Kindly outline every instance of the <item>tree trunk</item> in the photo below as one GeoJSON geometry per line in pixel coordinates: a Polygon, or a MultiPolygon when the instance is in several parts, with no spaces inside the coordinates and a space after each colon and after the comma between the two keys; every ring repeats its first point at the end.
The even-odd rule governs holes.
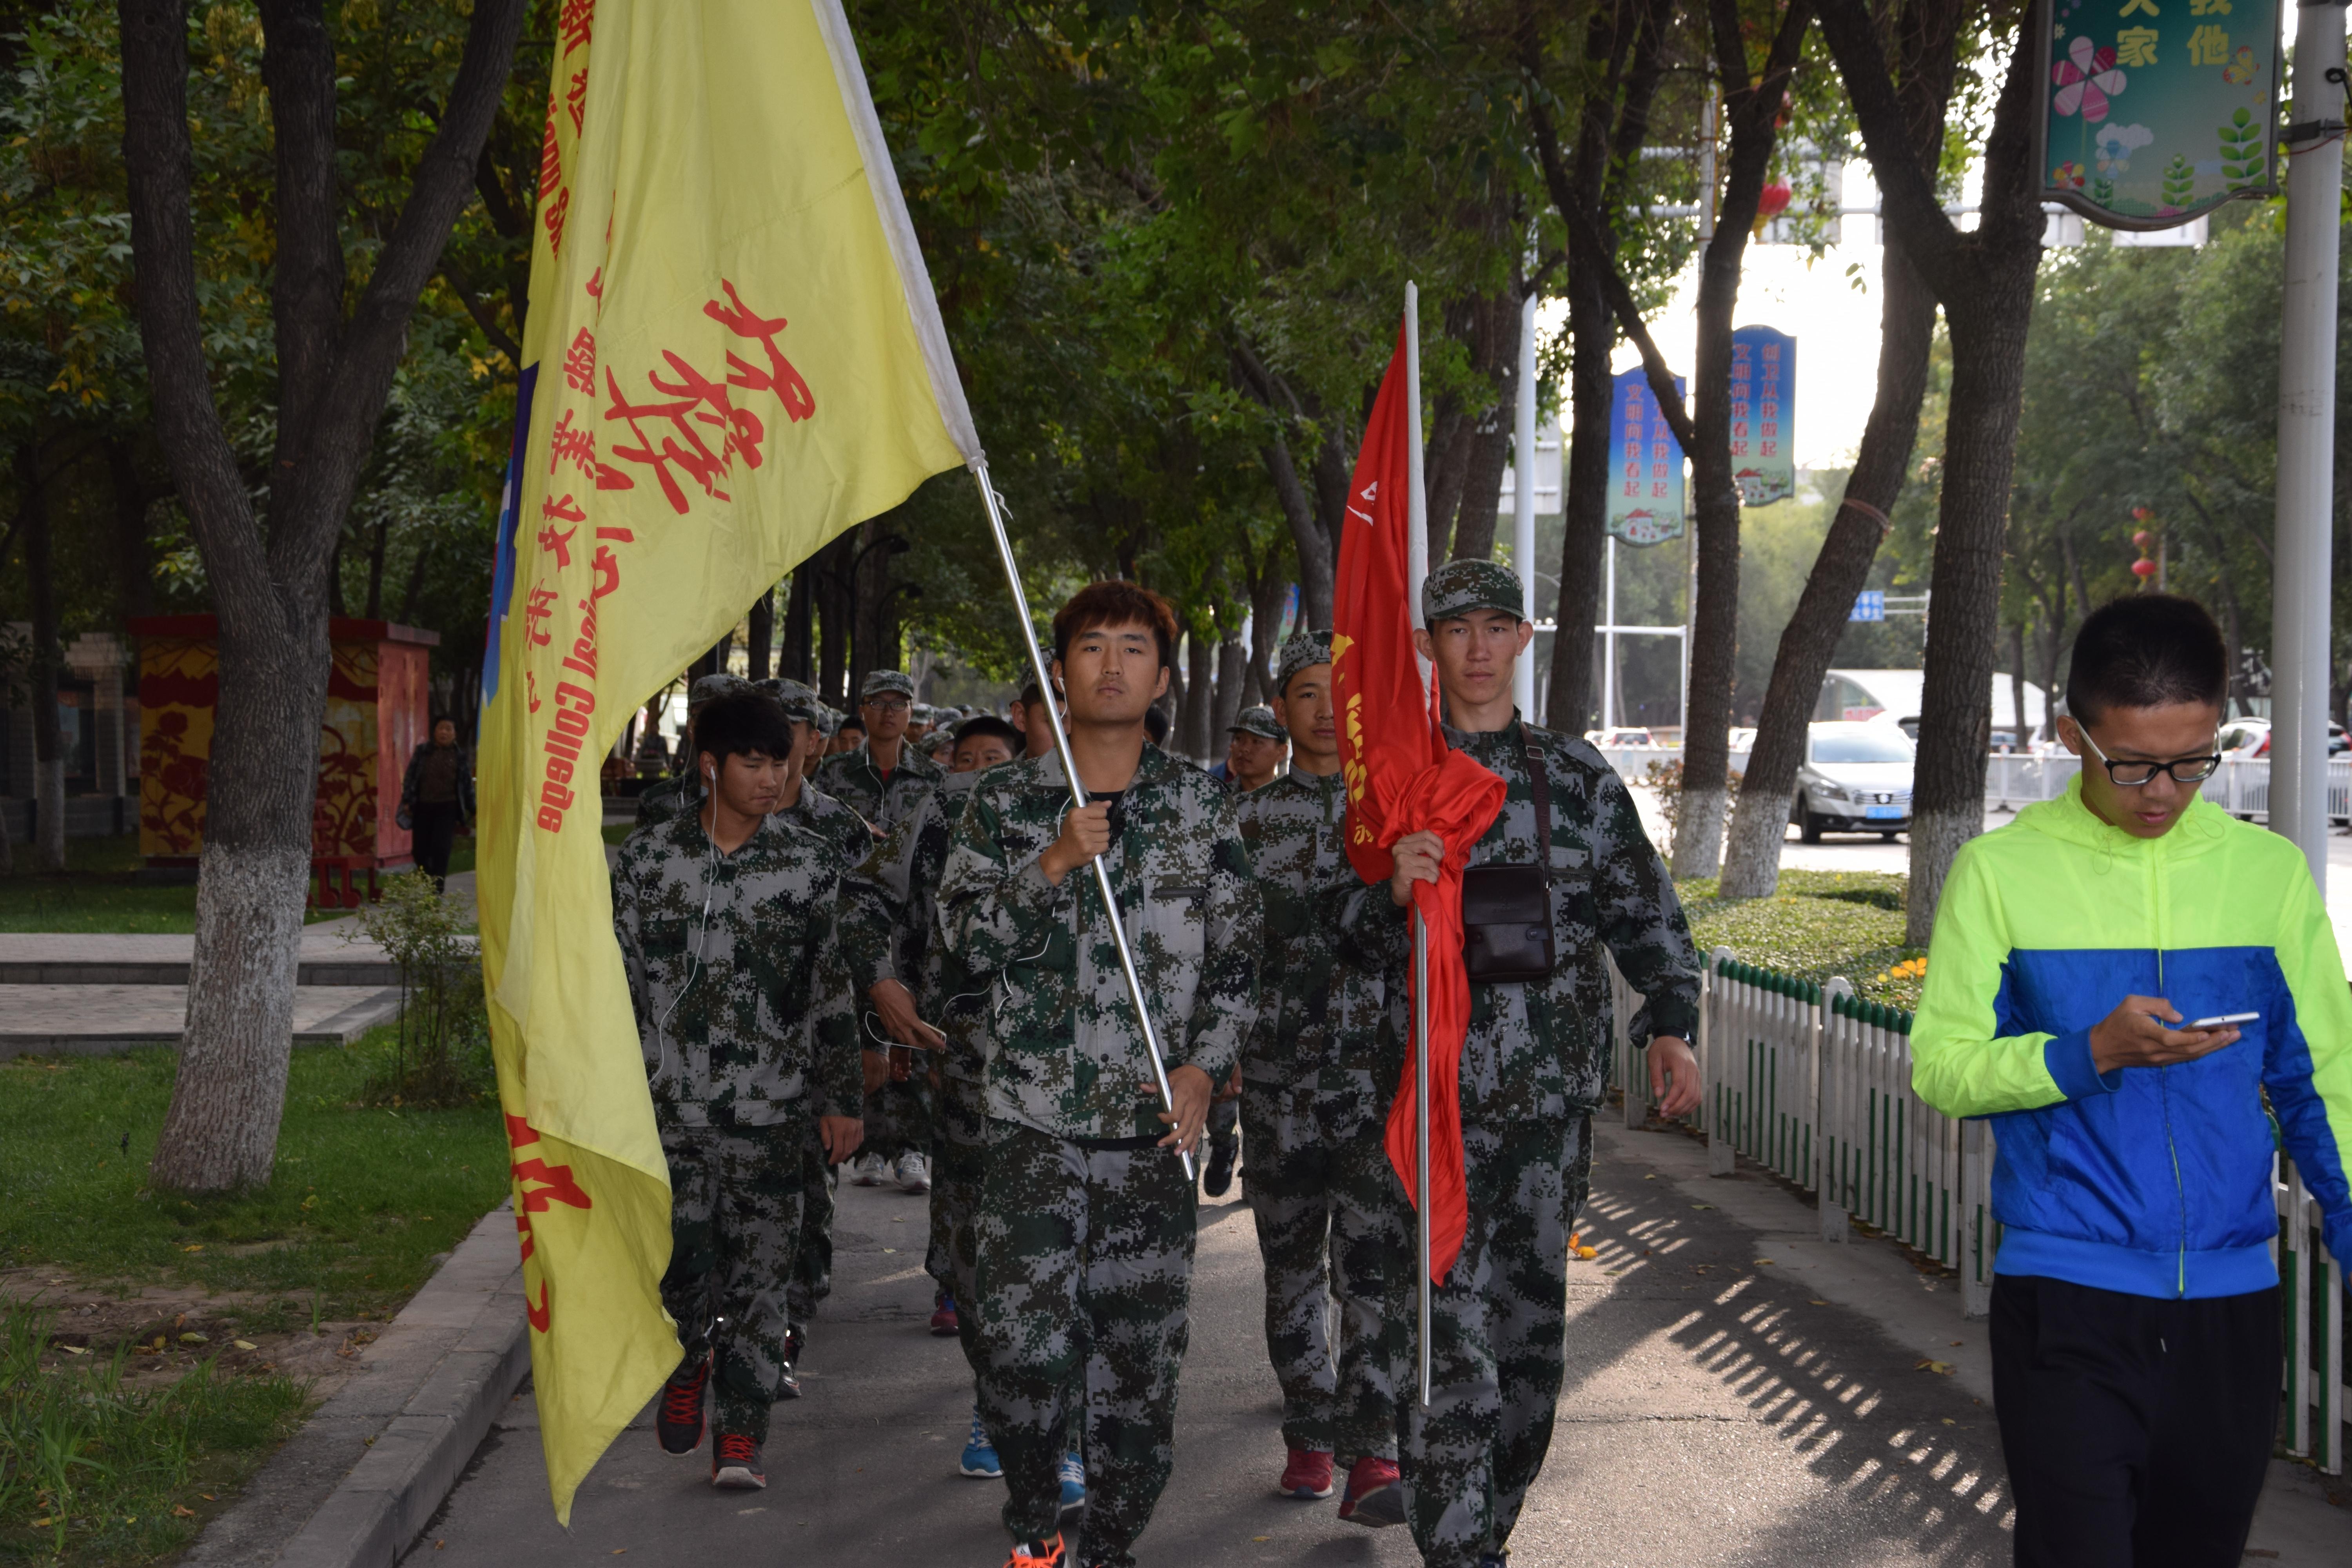
{"type": "Polygon", "coordinates": [[[838,536],[814,557],[814,589],[820,609],[819,688],[827,703],[852,711],[857,705],[846,690],[850,595],[847,582],[849,562],[856,547],[856,531],[848,531],[838,536]]]}
{"type": "Polygon", "coordinates": [[[778,664],[780,675],[814,686],[811,650],[814,610],[812,563],[803,563],[791,575],[783,638],[778,664]]]}
{"type": "Polygon", "coordinates": [[[151,504],[169,493],[168,487],[153,487],[140,477],[132,442],[113,438],[105,445],[113,514],[117,604],[125,620],[152,615],[154,607],[154,561],[147,523],[151,504]]]}
{"type": "Polygon", "coordinates": [[[773,587],[752,603],[747,616],[747,650],[749,658],[749,677],[755,682],[769,679],[771,657],[774,637],[773,587]]]}
{"type": "Polygon", "coordinates": [[[1723,898],[1769,898],[1775,890],[1795,779],[1823,679],[1887,528],[1885,520],[1900,493],[1914,447],[1930,359],[1936,310],[1935,297],[1907,263],[1899,246],[1890,242],[1882,252],[1882,334],[1876,395],[1843,496],[1790,620],[1781,635],[1734,817],[1718,891],[1723,898]]]}
{"type": "Polygon", "coordinates": [[[1196,631],[1187,637],[1185,699],[1180,734],[1180,744],[1187,755],[1204,763],[1213,762],[1210,743],[1213,687],[1214,649],[1210,642],[1196,631]]]}
{"type": "Polygon", "coordinates": [[[1443,399],[1432,425],[1426,472],[1426,560],[1433,565],[1448,560],[1455,512],[1458,509],[1475,433],[1473,424],[1451,397],[1443,399]]]}
{"type": "Polygon", "coordinates": [[[2011,625],[2011,654],[2013,721],[2011,727],[2011,749],[2021,750],[2028,735],[2025,696],[2026,674],[2025,628],[2023,616],[2011,625]]]}
{"type": "Polygon", "coordinates": [[[1562,504],[1564,531],[1559,574],[1559,588],[1545,723],[1553,730],[1578,734],[1589,727],[1594,691],[1593,633],[1600,600],[1609,485],[1614,460],[1608,436],[1614,389],[1611,363],[1616,337],[1615,321],[1597,279],[1581,270],[1570,276],[1570,298],[1571,426],[1562,504]]]}
{"type": "Polygon", "coordinates": [[[137,304],[156,430],[205,565],[218,612],[220,679],[185,1026],[177,1077],[150,1175],[158,1189],[225,1192],[268,1181],[287,1078],[319,737],[330,665],[327,573],[405,342],[409,320],[458,213],[471,197],[474,168],[511,67],[523,0],[476,0],[456,79],[398,218],[378,249],[356,308],[345,318],[344,194],[337,179],[336,63],[320,0],[260,0],[266,81],[275,148],[273,291],[278,421],[267,521],[257,517],[214,399],[195,284],[186,82],[191,57],[186,0],[119,0],[124,136],[137,304]]]}
{"type": "Polygon", "coordinates": [[[1715,876],[1720,868],[1728,783],[1728,732],[1737,649],[1740,503],[1731,448],[1732,333],[1743,261],[1777,136],[1776,122],[1784,88],[1810,26],[1810,0],[1790,0],[1760,76],[1752,78],[1736,0],[1711,0],[1715,58],[1730,131],[1727,174],[1716,231],[1704,251],[1696,314],[1691,462],[1696,521],[1696,586],[1683,742],[1682,785],[1671,859],[1675,878],[1715,876]]]}
{"type": "Polygon", "coordinates": [[[1229,730],[1244,704],[1244,672],[1247,665],[1247,647],[1236,627],[1222,635],[1215,655],[1215,681],[1208,741],[1214,757],[1223,755],[1229,730]]]}
{"type": "Polygon", "coordinates": [[[1906,942],[1927,946],[1944,880],[1958,849],[1981,828],[1988,704],[1994,668],[2005,528],[2024,376],[2024,355],[2043,225],[2032,161],[2032,122],[2040,100],[2031,22],[2021,23],[1985,145],[1979,226],[1961,235],[1940,208],[1932,160],[1918,154],[1865,0],[1821,0],[1822,26],[1849,94],[1881,192],[1889,230],[1940,300],[1948,327],[1953,363],[1932,578],[1934,599],[1928,624],[1906,907],[1906,942]]]}
{"type": "Polygon", "coordinates": [[[31,653],[28,679],[35,755],[35,787],[32,845],[35,869],[58,874],[66,870],[64,762],[58,689],[61,674],[61,646],[52,563],[52,538],[46,489],[37,462],[37,443],[28,440],[17,447],[18,482],[31,619],[31,653]]]}

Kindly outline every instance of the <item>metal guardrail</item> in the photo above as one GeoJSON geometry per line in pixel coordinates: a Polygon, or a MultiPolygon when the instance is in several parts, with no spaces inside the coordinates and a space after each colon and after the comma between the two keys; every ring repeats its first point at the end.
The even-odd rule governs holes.
{"type": "MultiPolygon", "coordinates": [[[[2058,796],[2080,769],[2080,760],[2063,752],[2053,755],[1996,754],[1987,758],[1986,801],[1989,808],[2011,808],[2058,796]]],[[[2224,758],[2215,774],[2203,784],[2203,796],[2232,815],[2252,821],[2267,822],[2271,762],[2269,758],[2224,758]]],[[[2328,816],[2337,821],[2352,819],[2352,756],[2331,760],[2328,768],[2328,816]]]]}
{"type": "MultiPolygon", "coordinates": [[[[1869,1226],[1958,1273],[1965,1316],[1988,1313],[2000,1227],[1992,1216],[1989,1190],[1996,1142],[1988,1121],[1946,1117],[1913,1092],[1909,1013],[1862,999],[1843,977],[1822,984],[1742,963],[1727,948],[1717,948],[1704,970],[1698,1042],[1704,1095],[1699,1119],[1708,1140],[1710,1173],[1728,1175],[1741,1154],[1818,1198],[1822,1238],[1844,1243],[1852,1221],[1869,1226]]],[[[2329,1475],[2342,1475],[2352,1396],[2344,1368],[2346,1268],[2324,1248],[2318,1211],[2289,1160],[2280,1155],[2273,1176],[2282,1234],[2274,1243],[2285,1317],[2288,1449],[2329,1475]]],[[[1612,1079],[1622,1093],[1625,1125],[1641,1126],[1650,1115],[1645,1049],[1630,1037],[1630,1023],[1641,1002],[1612,968],[1612,1079]]]]}

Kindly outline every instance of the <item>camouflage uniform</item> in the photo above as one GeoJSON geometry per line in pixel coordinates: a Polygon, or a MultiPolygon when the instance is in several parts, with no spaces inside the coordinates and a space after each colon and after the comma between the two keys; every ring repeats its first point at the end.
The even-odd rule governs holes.
{"type": "Polygon", "coordinates": [[[718,1427],[762,1440],[785,1367],[782,1290],[793,1263],[800,1221],[803,1142],[814,1117],[848,1113],[859,1089],[856,1049],[832,912],[846,867],[830,844],[772,816],[731,854],[719,855],[694,814],[635,832],[623,846],[614,878],[614,918],[673,1189],[673,1260],[661,1286],[665,1305],[680,1325],[688,1363],[715,1350],[718,1427]],[[713,1343],[713,1319],[723,1317],[728,1326],[713,1343]]]}
{"type": "MultiPolygon", "coordinates": [[[[1009,1489],[1003,1520],[1016,1541],[1052,1537],[1058,1524],[1058,1460],[1075,1447],[1087,1462],[1088,1504],[1082,1561],[1124,1567],[1171,1471],[1176,1380],[1186,1343],[1196,1194],[1174,1152],[1159,1148],[1158,1095],[1089,867],[1049,884],[1036,862],[1058,833],[1070,799],[1057,759],[1047,756],[989,771],[978,784],[955,832],[940,894],[942,932],[965,963],[990,978],[992,1053],[986,1067],[990,1142],[977,1226],[982,1417],[997,1447],[1009,1489]],[[1084,1388],[1086,1431],[1069,1433],[1065,1396],[1084,1388]]],[[[1228,1075],[1247,1025],[1260,930],[1257,898],[1228,797],[1200,770],[1148,745],[1113,812],[1117,829],[1106,858],[1170,1069],[1191,1064],[1216,1081],[1228,1075]]]]}
{"type": "Polygon", "coordinates": [[[1236,808],[1241,833],[1261,886],[1266,936],[1257,1019],[1242,1058],[1242,1121],[1249,1155],[1246,1194],[1255,1221],[1265,1276],[1265,1329],[1268,1352],[1284,1394],[1283,1439],[1292,1448],[1334,1451],[1343,1459],[1395,1456],[1394,1385],[1381,1349],[1385,1250],[1398,1242],[1381,1135],[1386,1079],[1376,1078],[1373,1054],[1357,1046],[1344,1056],[1333,1013],[1351,990],[1372,993],[1355,1005],[1358,1017],[1378,1026],[1380,979],[1339,963],[1337,920],[1345,900],[1362,886],[1344,853],[1345,786],[1342,778],[1295,772],[1240,798],[1236,808]],[[1340,1353],[1333,1358],[1331,1319],[1337,1304],[1340,1353]]]}
{"type": "MultiPolygon", "coordinates": [[[[944,769],[921,753],[912,734],[902,738],[897,767],[886,777],[873,762],[870,741],[863,741],[856,750],[825,759],[817,770],[816,782],[828,793],[844,800],[886,834],[896,828],[921,799],[946,776],[944,769]]],[[[909,700],[910,723],[917,708],[912,702],[913,682],[901,671],[884,669],[868,673],[861,687],[862,700],[887,694],[905,695],[909,700]]]]}
{"type": "MultiPolygon", "coordinates": [[[[1516,719],[1499,732],[1445,731],[1448,742],[1506,780],[1507,801],[1469,862],[1536,864],[1538,849],[1528,747],[1541,751],[1549,794],[1555,970],[1544,984],[1474,984],[1458,1084],[1468,1195],[1468,1226],[1458,1261],[1433,1297],[1433,1405],[1402,1399],[1400,1457],[1412,1533],[1427,1563],[1474,1568],[1483,1553],[1501,1553],[1547,1451],[1562,1379],[1566,1247],[1590,1184],[1590,1114],[1604,1096],[1612,1013],[1603,948],[1646,1005],[1633,1024],[1634,1037],[1691,1037],[1697,1022],[1698,961],[1670,879],[1621,780],[1582,740],[1523,725],[1516,719]]],[[[1408,1037],[1409,921],[1382,883],[1350,897],[1350,921],[1358,939],[1384,951],[1392,980],[1392,1037],[1408,1037]]],[[[1401,1349],[1410,1354],[1415,1278],[1406,1263],[1390,1284],[1401,1349]]],[[[1399,1223],[1409,1236],[1412,1216],[1393,1173],[1388,1182],[1399,1223]]]]}
{"type": "MultiPolygon", "coordinates": [[[[805,1324],[814,1319],[818,1304],[830,1294],[831,1232],[835,1212],[834,1169],[826,1158],[821,1139],[813,1125],[804,1142],[802,1165],[803,1202],[800,1235],[792,1278],[786,1292],[792,1322],[805,1324]]],[[[798,800],[774,816],[831,842],[842,852],[844,864],[854,867],[877,843],[871,827],[851,808],[803,780],[798,800]]]]}
{"type": "Polygon", "coordinates": [[[950,1036],[946,1049],[918,1060],[918,1078],[937,1065],[942,1080],[931,1109],[931,1229],[926,1268],[959,1302],[959,1332],[971,1354],[977,1313],[968,1310],[970,1275],[953,1268],[956,1231],[964,1230],[968,1253],[971,1202],[976,1198],[980,1153],[984,1148],[984,1110],[976,1095],[984,1062],[984,984],[972,983],[937,934],[937,894],[955,823],[981,774],[950,774],[869,855],[845,885],[842,931],[844,952],[861,999],[884,979],[898,979],[912,993],[927,1020],[950,1036]]]}

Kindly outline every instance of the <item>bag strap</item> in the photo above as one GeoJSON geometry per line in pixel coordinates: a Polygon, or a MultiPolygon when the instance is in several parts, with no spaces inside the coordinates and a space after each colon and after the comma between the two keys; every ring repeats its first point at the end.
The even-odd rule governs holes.
{"type": "Polygon", "coordinates": [[[1531,772],[1540,866],[1545,885],[1549,887],[1553,876],[1549,824],[1550,805],[1547,773],[1540,746],[1528,741],[1525,745],[1525,754],[1531,772]]]}

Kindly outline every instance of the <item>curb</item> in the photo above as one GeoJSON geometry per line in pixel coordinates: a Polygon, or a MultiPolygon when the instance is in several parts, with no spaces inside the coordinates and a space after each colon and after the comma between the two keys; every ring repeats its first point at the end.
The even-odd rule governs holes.
{"type": "Polygon", "coordinates": [[[362,1374],[327,1401],[257,1475],[239,1501],[208,1526],[180,1561],[213,1568],[389,1568],[429,1521],[529,1372],[528,1329],[509,1203],[487,1215],[363,1354],[362,1374]]]}

